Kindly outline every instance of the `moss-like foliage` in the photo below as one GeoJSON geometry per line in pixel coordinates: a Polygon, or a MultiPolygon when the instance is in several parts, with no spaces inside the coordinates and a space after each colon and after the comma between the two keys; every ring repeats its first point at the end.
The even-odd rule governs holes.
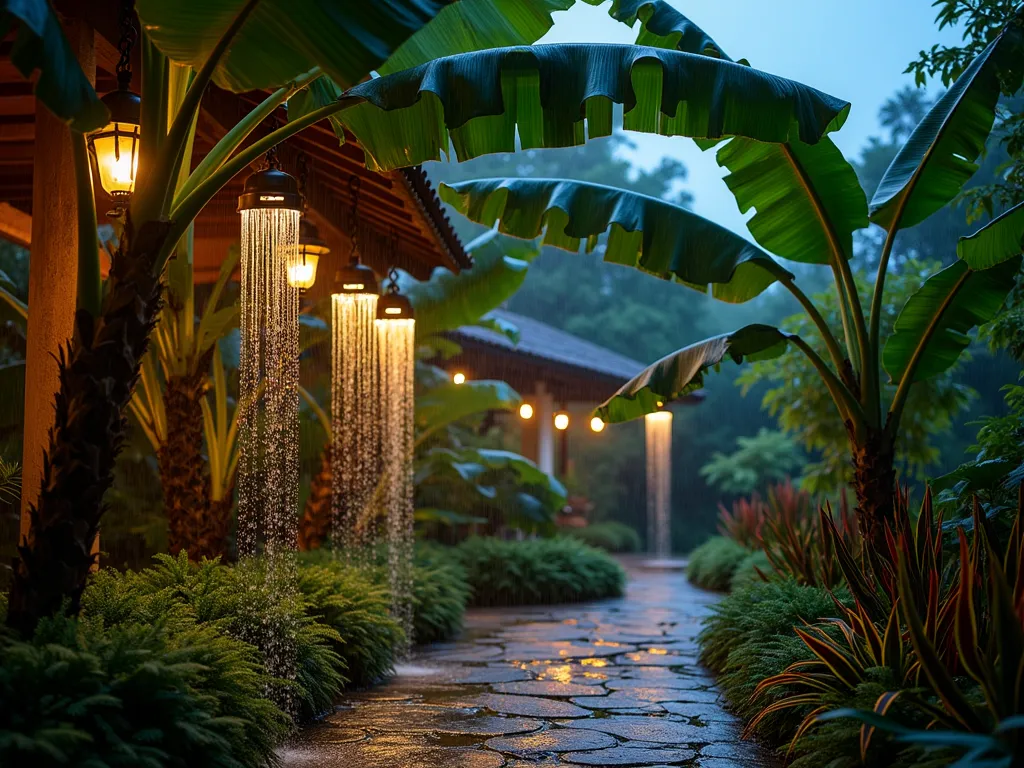
{"type": "Polygon", "coordinates": [[[596,523],[580,528],[569,530],[570,535],[593,547],[613,553],[627,553],[638,552],[642,547],[641,538],[635,529],[623,523],[615,521],[605,521],[596,523]]]}
{"type": "Polygon", "coordinates": [[[714,536],[695,549],[688,558],[687,575],[690,581],[700,587],[713,590],[727,590],[730,586],[732,578],[737,569],[752,552],[730,538],[722,536],[714,536]]]}
{"type": "Polygon", "coordinates": [[[572,602],[606,598],[622,595],[626,574],[619,564],[606,553],[569,538],[538,539],[521,541],[507,541],[491,538],[470,538],[453,549],[453,555],[465,570],[472,592],[472,604],[484,606],[499,606],[572,602]]]}
{"type": "Polygon", "coordinates": [[[749,551],[746,557],[736,568],[730,581],[729,590],[733,591],[751,583],[763,581],[765,577],[773,577],[775,572],[767,556],[763,550],[749,551]]]}

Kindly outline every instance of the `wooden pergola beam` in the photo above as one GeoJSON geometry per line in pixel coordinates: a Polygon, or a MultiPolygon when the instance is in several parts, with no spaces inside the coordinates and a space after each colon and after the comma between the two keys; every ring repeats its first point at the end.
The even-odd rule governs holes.
{"type": "Polygon", "coordinates": [[[32,217],[7,203],[0,203],[0,237],[10,242],[25,248],[30,248],[32,235],[32,217]]]}

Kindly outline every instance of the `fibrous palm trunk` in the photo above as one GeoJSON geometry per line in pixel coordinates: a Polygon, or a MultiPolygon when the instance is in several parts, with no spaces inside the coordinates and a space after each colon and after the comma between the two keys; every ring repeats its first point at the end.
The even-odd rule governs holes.
{"type": "Polygon", "coordinates": [[[70,611],[77,614],[93,561],[92,547],[104,509],[103,498],[113,482],[114,463],[123,445],[127,428],[126,411],[161,304],[162,285],[154,270],[155,256],[167,237],[168,222],[148,222],[135,233],[129,220],[114,259],[98,318],[80,309],[77,314],[73,339],[59,357],[59,389],[55,396],[55,421],[49,437],[38,501],[30,508],[31,538],[20,544],[9,601],[8,624],[25,635],[31,634],[41,619],[60,610],[67,599],[70,611]]]}
{"type": "Polygon", "coordinates": [[[857,498],[857,514],[862,535],[875,552],[887,552],[886,528],[894,518],[894,495],[896,491],[895,450],[893,438],[884,430],[869,430],[865,441],[851,441],[854,469],[854,487],[857,498]]]}
{"type": "Polygon", "coordinates": [[[321,455],[320,469],[312,479],[310,490],[299,527],[298,542],[300,550],[305,551],[321,548],[330,538],[333,520],[331,495],[332,491],[330,446],[326,446],[321,455]]]}
{"type": "Polygon", "coordinates": [[[203,454],[203,418],[201,402],[208,380],[205,368],[200,364],[195,371],[167,378],[164,397],[167,431],[165,442],[157,452],[164,500],[164,507],[168,522],[168,542],[170,554],[175,555],[184,549],[192,560],[219,555],[223,550],[223,540],[216,540],[217,527],[212,525],[206,460],[203,454]]]}

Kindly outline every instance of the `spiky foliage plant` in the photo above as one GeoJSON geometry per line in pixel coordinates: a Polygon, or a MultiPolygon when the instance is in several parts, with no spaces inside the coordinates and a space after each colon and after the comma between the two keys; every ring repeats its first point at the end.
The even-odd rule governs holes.
{"type": "Polygon", "coordinates": [[[452,550],[455,560],[465,569],[472,592],[472,604],[483,606],[499,606],[574,602],[614,597],[622,594],[625,581],[625,573],[619,564],[606,553],[569,538],[538,539],[518,541],[474,537],[466,540],[452,550]]]}
{"type": "Polygon", "coordinates": [[[735,572],[751,553],[751,551],[732,539],[724,536],[713,536],[689,554],[687,566],[687,577],[694,584],[706,589],[721,591],[729,588],[735,572]]]}
{"type": "Polygon", "coordinates": [[[422,644],[445,641],[455,637],[462,629],[466,606],[471,598],[472,591],[467,580],[465,569],[457,563],[420,557],[414,567],[413,600],[415,643],[422,644]]]}
{"type": "Polygon", "coordinates": [[[959,754],[957,765],[983,765],[998,768],[1013,768],[1024,760],[1024,552],[1024,487],[1018,490],[1018,513],[1004,549],[999,548],[990,536],[979,505],[975,505],[973,542],[962,527],[958,529],[960,570],[952,597],[954,620],[951,632],[960,664],[969,683],[956,675],[931,629],[933,610],[916,602],[913,566],[908,556],[900,557],[898,578],[901,612],[929,695],[905,696],[933,726],[923,731],[915,723],[893,717],[885,703],[898,695],[894,690],[882,693],[870,711],[846,707],[828,714],[830,720],[852,717],[862,722],[864,731],[879,729],[896,734],[900,741],[931,748],[944,746],[959,754]]]}
{"type": "Polygon", "coordinates": [[[733,502],[730,510],[723,505],[719,503],[719,530],[722,535],[728,537],[747,548],[754,549],[760,546],[763,528],[768,509],[757,493],[747,498],[740,498],[733,502]]]}

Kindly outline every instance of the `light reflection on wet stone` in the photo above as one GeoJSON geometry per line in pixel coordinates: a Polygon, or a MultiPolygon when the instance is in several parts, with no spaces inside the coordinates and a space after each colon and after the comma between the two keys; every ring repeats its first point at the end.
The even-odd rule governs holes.
{"type": "Polygon", "coordinates": [[[350,696],[322,724],[306,728],[279,755],[286,768],[546,768],[557,766],[629,766],[649,768],[766,768],[775,764],[768,751],[740,739],[741,722],[721,707],[713,677],[696,663],[696,641],[701,619],[716,597],[690,587],[679,573],[633,571],[627,599],[582,605],[472,611],[463,640],[420,650],[386,685],[350,696]]]}

